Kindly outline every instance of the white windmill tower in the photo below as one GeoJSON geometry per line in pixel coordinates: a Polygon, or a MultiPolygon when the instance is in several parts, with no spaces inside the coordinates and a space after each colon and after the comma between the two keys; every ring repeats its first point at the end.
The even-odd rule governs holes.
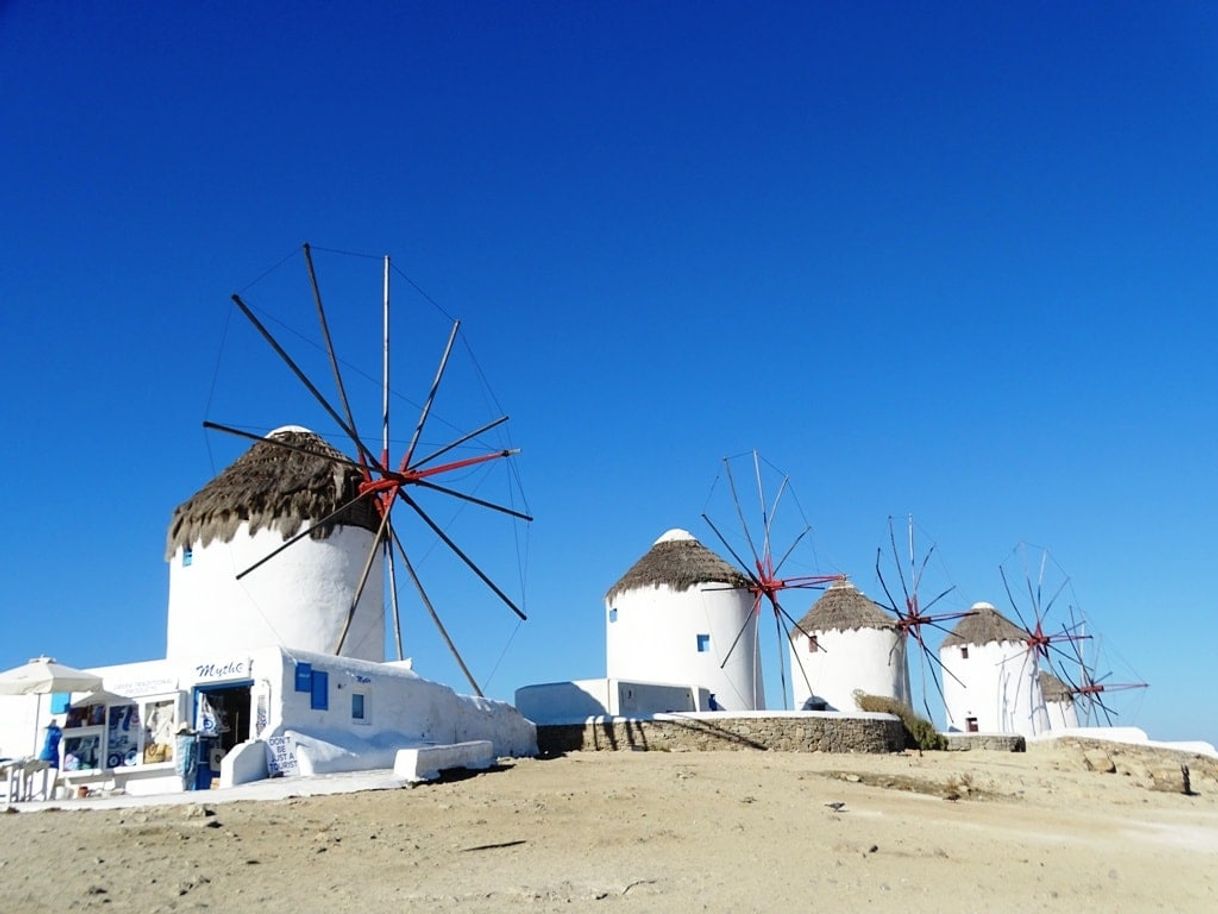
{"type": "Polygon", "coordinates": [[[1029,633],[1006,618],[991,603],[979,602],[970,607],[970,614],[961,619],[944,640],[939,650],[939,658],[947,675],[943,679],[944,701],[947,712],[949,729],[1016,734],[1031,736],[1044,732],[1048,727],[1048,716],[1041,691],[1036,663],[1029,661],[1028,643],[1029,633]]]}
{"type": "Polygon", "coordinates": [[[1050,730],[1071,729],[1079,726],[1078,714],[1075,704],[1075,694],[1073,689],[1050,671],[1042,670],[1039,674],[1039,682],[1047,713],[1050,730]]]}
{"type": "Polygon", "coordinates": [[[847,579],[843,578],[830,585],[799,623],[791,638],[791,665],[794,670],[802,663],[810,682],[815,683],[816,695],[812,694],[805,681],[793,677],[794,708],[816,707],[823,703],[826,710],[854,712],[859,710],[854,697],[855,691],[892,698],[910,704],[905,638],[896,620],[878,606],[847,579]]]}
{"type": "Polygon", "coordinates": [[[379,662],[384,659],[384,610],[382,590],[367,587],[357,600],[356,583],[366,556],[375,552],[372,573],[381,577],[382,554],[373,548],[380,519],[370,501],[354,501],[362,477],[357,470],[341,462],[342,455],[306,428],[287,426],[272,431],[174,511],[168,534],[166,557],[170,564],[167,658],[222,655],[276,645],[322,653],[333,652],[353,602],[355,607],[340,655],[379,662]],[[252,566],[307,526],[314,531],[258,573],[238,580],[234,572],[252,566]]]}
{"type": "Polygon", "coordinates": [[[715,694],[718,705],[729,710],[755,710],[765,706],[755,627],[746,626],[755,606],[745,578],[687,531],[673,528],[662,535],[638,561],[609,589],[605,597],[607,678],[619,680],[697,685],[715,694]],[[721,664],[740,629],[748,628],[725,664],[721,664]]]}

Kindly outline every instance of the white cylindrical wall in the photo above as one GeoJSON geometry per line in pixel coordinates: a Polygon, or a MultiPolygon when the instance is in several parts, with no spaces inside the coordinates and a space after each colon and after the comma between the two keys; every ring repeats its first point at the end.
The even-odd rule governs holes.
{"type": "MultiPolygon", "coordinates": [[[[251,537],[243,523],[230,542],[213,541],[205,547],[195,542],[187,565],[180,547],[170,559],[167,658],[231,654],[264,646],[333,653],[350,607],[363,565],[372,547],[375,534],[361,527],[336,527],[325,540],[302,539],[239,581],[235,575],[284,544],[283,535],[264,528],[251,537]]],[[[340,655],[377,662],[384,659],[384,607],[382,551],[378,550],[340,655]]]]}
{"type": "Polygon", "coordinates": [[[756,618],[750,619],[754,597],[745,589],[725,589],[723,584],[708,584],[677,592],[666,585],[646,586],[623,591],[606,603],[606,656],[607,678],[657,683],[695,684],[712,691],[718,704],[727,710],[757,710],[765,707],[758,648],[756,618]],[[738,632],[744,631],[724,666],[720,668],[738,632]],[[699,650],[699,635],[708,636],[705,650],[699,650]]]}
{"type": "Polygon", "coordinates": [[[940,647],[939,657],[946,670],[942,675],[948,730],[967,731],[969,719],[975,719],[977,731],[1032,736],[1045,732],[1050,724],[1038,679],[1037,665],[1025,642],[1002,641],[983,644],[953,645],[940,647]]]}
{"type": "Polygon", "coordinates": [[[1057,730],[1075,728],[1079,726],[1075,704],[1073,700],[1068,698],[1046,701],[1046,708],[1049,730],[1057,730]]]}
{"type": "Polygon", "coordinates": [[[853,695],[854,691],[889,697],[909,703],[907,663],[904,637],[894,628],[866,628],[808,632],[817,638],[817,649],[809,649],[809,636],[796,632],[792,640],[790,654],[794,703],[792,707],[798,711],[813,696],[825,702],[829,710],[851,713],[859,711],[853,695]]]}

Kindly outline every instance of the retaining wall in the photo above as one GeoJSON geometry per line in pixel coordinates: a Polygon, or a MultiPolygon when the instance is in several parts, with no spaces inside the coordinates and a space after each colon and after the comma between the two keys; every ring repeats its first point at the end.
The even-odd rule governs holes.
{"type": "Polygon", "coordinates": [[[899,718],[886,714],[845,715],[821,712],[755,712],[735,714],[712,713],[664,714],[645,718],[595,717],[579,723],[541,725],[537,726],[538,749],[543,753],[601,750],[705,751],[710,750],[765,750],[852,753],[888,753],[901,751],[905,745],[905,730],[899,718]]]}

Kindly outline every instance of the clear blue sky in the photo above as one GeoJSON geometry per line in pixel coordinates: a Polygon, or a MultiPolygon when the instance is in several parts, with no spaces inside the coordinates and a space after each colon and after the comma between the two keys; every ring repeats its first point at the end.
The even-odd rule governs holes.
{"type": "MultiPolygon", "coordinates": [[[[699,518],[722,456],[756,448],[792,475],[815,531],[817,571],[847,571],[874,594],[873,560],[889,514],[912,512],[935,537],[961,597],[1004,604],[996,567],[1020,539],[1051,546],[1093,622],[1153,688],[1129,712],[1156,737],[1218,739],[1211,687],[1218,522],[1218,410],[1214,296],[1218,283],[1218,16],[1208,4],[895,4],[59,4],[9,2],[0,7],[0,310],[3,453],[0,667],[46,651],[78,666],[150,658],[163,652],[167,574],[161,555],[169,513],[242,448],[200,432],[202,418],[264,427],[297,420],[332,431],[230,307],[228,297],[301,243],[394,255],[397,264],[466,325],[472,349],[507,411],[535,524],[528,537],[528,613],[489,686],[501,698],[523,683],[603,674],[602,594],[664,529],[681,525],[710,540],[699,518]]],[[[321,254],[339,346],[353,365],[377,374],[376,263],[321,254]]],[[[435,554],[427,571],[473,667],[485,679],[515,629],[510,616],[435,554]]],[[[444,318],[399,285],[397,389],[420,400],[444,338],[444,318]]],[[[300,264],[292,261],[250,290],[251,300],[283,322],[316,337],[300,264]]],[[[516,581],[510,531],[464,512],[453,527],[509,583],[516,581]]],[[[456,683],[456,673],[412,602],[405,612],[410,651],[425,674],[456,683]]],[[[456,425],[488,415],[466,358],[437,409],[456,425]]],[[[370,429],[378,406],[374,384],[355,390],[370,429]]],[[[399,401],[397,433],[405,437],[408,407],[399,401]]],[[[480,493],[507,497],[497,476],[480,493]]]]}

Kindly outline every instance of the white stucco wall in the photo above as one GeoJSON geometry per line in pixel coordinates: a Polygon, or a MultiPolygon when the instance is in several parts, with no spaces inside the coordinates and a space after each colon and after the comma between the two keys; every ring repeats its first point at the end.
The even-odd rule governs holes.
{"type": "Polygon", "coordinates": [[[862,628],[851,630],[814,631],[820,650],[809,651],[809,638],[796,631],[790,646],[791,668],[790,676],[793,688],[793,708],[799,710],[812,693],[826,702],[829,709],[853,714],[859,710],[853,696],[855,690],[909,702],[909,684],[904,636],[895,629],[862,628]],[[807,679],[800,671],[800,662],[807,679]],[[808,691],[808,680],[813,692],[808,691]]]}
{"type": "MultiPolygon", "coordinates": [[[[281,534],[263,528],[251,537],[244,523],[230,543],[214,541],[207,546],[193,544],[190,565],[184,565],[182,548],[170,560],[167,658],[187,658],[212,653],[230,653],[274,646],[328,653],[334,650],[375,534],[358,527],[337,527],[326,540],[302,539],[239,581],[234,576],[283,544],[281,534]]],[[[341,654],[370,661],[384,660],[383,555],[378,551],[341,654]]]]}
{"type": "Polygon", "coordinates": [[[677,591],[665,585],[627,590],[606,603],[606,663],[608,679],[658,683],[695,684],[714,693],[719,704],[729,710],[752,710],[766,707],[758,651],[756,618],[749,623],[724,668],[719,669],[735,637],[744,625],[752,609],[752,595],[744,590],[724,590],[722,585],[714,584],[677,591]],[[709,650],[698,652],[697,635],[710,635],[709,650]]]}
{"type": "Polygon", "coordinates": [[[458,694],[447,686],[421,678],[412,671],[399,667],[300,651],[281,654],[281,683],[278,701],[271,704],[278,708],[278,716],[272,716],[270,734],[289,729],[340,745],[348,744],[357,750],[360,744],[403,747],[419,743],[452,743],[485,738],[493,743],[497,756],[524,756],[536,754],[536,728],[508,703],[458,694]],[[295,691],[295,667],[298,662],[309,662],[314,670],[329,673],[329,708],[323,711],[310,708],[311,693],[295,691]],[[365,693],[366,723],[352,720],[352,693],[365,693]]]}
{"type": "Polygon", "coordinates": [[[1049,726],[1049,718],[1038,680],[1037,666],[1023,642],[1004,641],[968,646],[968,658],[964,659],[961,645],[943,646],[939,652],[940,660],[960,681],[947,674],[942,675],[948,730],[965,731],[968,718],[976,717],[979,732],[1018,734],[1028,737],[1045,732],[1049,726]]]}
{"type": "Polygon", "coordinates": [[[594,679],[538,684],[522,687],[515,692],[515,705],[522,715],[537,724],[558,724],[579,723],[593,717],[605,716],[638,718],[666,712],[683,712],[707,710],[709,692],[699,686],[601,679],[594,679]]]}
{"type": "Polygon", "coordinates": [[[1055,730],[1069,729],[1079,727],[1075,702],[1069,698],[1061,700],[1046,701],[1046,710],[1049,729],[1055,730]]]}

